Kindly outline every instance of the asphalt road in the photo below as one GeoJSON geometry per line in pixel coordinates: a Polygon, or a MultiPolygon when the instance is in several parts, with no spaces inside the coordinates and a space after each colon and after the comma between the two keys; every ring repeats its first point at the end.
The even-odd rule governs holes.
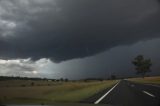
{"type": "Polygon", "coordinates": [[[107,89],[92,97],[86,100],[86,102],[97,104],[109,104],[115,106],[160,106],[160,86],[156,85],[146,84],[141,84],[135,83],[125,80],[121,80],[121,81],[111,88],[109,89],[107,89]]]}

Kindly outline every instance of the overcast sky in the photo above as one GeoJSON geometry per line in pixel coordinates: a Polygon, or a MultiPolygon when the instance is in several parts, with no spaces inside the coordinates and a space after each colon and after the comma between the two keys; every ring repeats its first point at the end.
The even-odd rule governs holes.
{"type": "Polygon", "coordinates": [[[135,73],[134,66],[130,63],[137,55],[142,54],[147,58],[151,58],[153,65],[151,74],[156,75],[160,74],[160,4],[160,0],[0,0],[0,75],[15,76],[41,77],[54,78],[62,78],[60,77],[75,79],[91,77],[105,77],[114,74],[118,76],[134,76],[136,72],[135,73]]]}

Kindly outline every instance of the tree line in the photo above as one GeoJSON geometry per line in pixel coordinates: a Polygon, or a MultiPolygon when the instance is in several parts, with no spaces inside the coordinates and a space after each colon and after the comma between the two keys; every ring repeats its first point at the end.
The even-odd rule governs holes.
{"type": "Polygon", "coordinates": [[[70,80],[67,78],[53,79],[45,78],[33,78],[27,77],[13,76],[0,76],[0,81],[11,80],[26,80],[39,81],[63,81],[67,82],[70,80]]]}

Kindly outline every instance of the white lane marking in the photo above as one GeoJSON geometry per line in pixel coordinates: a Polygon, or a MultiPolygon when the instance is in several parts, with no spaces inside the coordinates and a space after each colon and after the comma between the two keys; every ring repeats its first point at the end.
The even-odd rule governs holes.
{"type": "Polygon", "coordinates": [[[93,104],[97,104],[102,100],[115,88],[120,82],[120,81],[114,86],[106,93],[93,104]]]}
{"type": "Polygon", "coordinates": [[[144,91],[142,92],[152,97],[156,97],[154,95],[146,91],[144,91]]]}

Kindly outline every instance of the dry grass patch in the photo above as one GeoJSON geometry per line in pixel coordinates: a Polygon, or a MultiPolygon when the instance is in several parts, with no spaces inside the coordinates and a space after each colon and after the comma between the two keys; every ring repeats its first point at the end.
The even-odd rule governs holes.
{"type": "Polygon", "coordinates": [[[140,83],[144,83],[155,84],[160,84],[160,76],[155,76],[157,77],[150,77],[138,78],[134,78],[128,79],[128,80],[140,83]]]}
{"type": "Polygon", "coordinates": [[[59,103],[70,102],[78,102],[95,94],[100,91],[106,89],[104,88],[110,87],[116,83],[118,81],[101,81],[103,82],[97,81],[93,81],[95,82],[65,82],[57,84],[50,86],[35,86],[17,87],[18,86],[10,87],[0,87],[0,101],[4,103],[16,103],[16,104],[20,103],[24,104],[29,103],[33,103],[37,104],[46,103],[46,104],[50,103],[54,103],[61,102],[59,103]]]}

